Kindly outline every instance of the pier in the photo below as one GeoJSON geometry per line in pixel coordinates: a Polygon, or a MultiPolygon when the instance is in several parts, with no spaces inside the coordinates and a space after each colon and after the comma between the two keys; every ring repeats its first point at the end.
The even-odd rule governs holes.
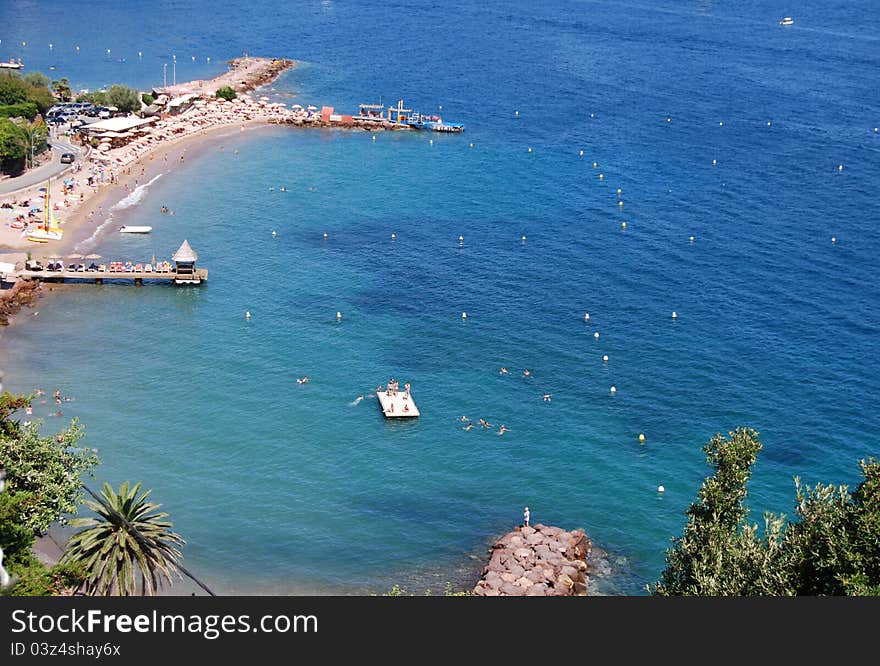
{"type": "MultiPolygon", "coordinates": [[[[132,282],[136,285],[142,285],[145,281],[170,283],[178,285],[201,285],[208,280],[208,270],[204,268],[196,268],[195,263],[198,256],[185,239],[172,257],[173,265],[168,262],[151,262],[137,263],[117,261],[98,264],[94,261],[88,266],[83,263],[74,263],[66,266],[60,262],[61,257],[51,257],[42,260],[21,258],[15,262],[0,262],[0,277],[3,283],[14,283],[20,280],[39,280],[45,282],[57,282],[87,284],[102,284],[106,281],[132,282]]],[[[71,255],[68,259],[76,257],[80,259],[99,258],[96,254],[85,257],[78,255],[71,255]]]]}
{"type": "Polygon", "coordinates": [[[386,418],[403,418],[418,417],[420,413],[408,389],[402,391],[392,388],[390,384],[385,390],[378,389],[376,394],[383,413],[386,418]]]}

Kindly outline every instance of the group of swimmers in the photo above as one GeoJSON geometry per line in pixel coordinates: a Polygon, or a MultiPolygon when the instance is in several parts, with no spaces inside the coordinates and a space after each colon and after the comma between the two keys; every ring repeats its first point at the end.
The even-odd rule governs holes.
{"type": "MultiPolygon", "coordinates": [[[[466,431],[472,430],[474,426],[471,420],[465,415],[461,415],[460,421],[465,424],[462,429],[466,431]]],[[[494,426],[482,417],[478,419],[478,424],[483,428],[490,428],[494,426]]],[[[498,435],[502,435],[510,429],[503,424],[501,424],[497,433],[498,435]]]]}
{"type": "MultiPolygon", "coordinates": [[[[76,399],[74,397],[62,396],[60,389],[56,388],[53,394],[54,403],[59,406],[64,402],[70,402],[76,399]]],[[[27,405],[25,408],[26,415],[33,415],[33,409],[31,405],[27,405]]],[[[45,396],[45,391],[41,388],[37,388],[34,393],[38,396],[45,396]]],[[[62,416],[63,414],[62,410],[58,409],[54,416],[62,416]]],[[[47,404],[47,399],[41,399],[39,403],[43,405],[47,404]]]]}

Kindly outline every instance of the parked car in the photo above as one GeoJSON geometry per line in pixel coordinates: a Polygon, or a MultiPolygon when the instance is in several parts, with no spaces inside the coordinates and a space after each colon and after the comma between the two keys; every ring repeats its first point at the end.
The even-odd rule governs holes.
{"type": "Polygon", "coordinates": [[[66,164],[70,164],[75,162],[75,155],[72,153],[64,153],[61,157],[60,162],[66,164]]]}

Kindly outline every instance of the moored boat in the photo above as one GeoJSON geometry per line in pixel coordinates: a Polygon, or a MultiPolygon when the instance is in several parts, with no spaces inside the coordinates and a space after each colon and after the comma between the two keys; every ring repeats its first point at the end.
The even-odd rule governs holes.
{"type": "Polygon", "coordinates": [[[124,225],[119,228],[120,233],[148,233],[152,230],[152,226],[136,226],[124,225]]]}
{"type": "Polygon", "coordinates": [[[784,17],[779,23],[779,25],[786,26],[794,25],[793,24],[794,22],[792,17],[784,17]]]}

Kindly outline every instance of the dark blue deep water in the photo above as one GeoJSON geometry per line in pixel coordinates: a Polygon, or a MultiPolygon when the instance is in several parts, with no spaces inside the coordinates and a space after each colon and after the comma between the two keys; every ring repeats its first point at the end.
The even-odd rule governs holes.
{"type": "Polygon", "coordinates": [[[713,434],[749,424],[764,441],[749,490],[753,521],[766,510],[792,512],[795,475],[807,482],[858,483],[858,459],[879,454],[878,184],[880,180],[880,18],[870,2],[799,2],[791,28],[777,22],[795,10],[779,2],[361,2],[356,1],[83,3],[67,2],[0,2],[0,59],[21,56],[27,67],[93,90],[119,81],[145,88],[176,80],[213,77],[242,52],[300,61],[266,92],[281,100],[354,111],[358,102],[397,102],[467,125],[459,136],[267,128],[217,140],[145,190],[138,204],[115,214],[127,223],[154,225],[148,237],[100,236],[90,248],[106,255],[167,256],[187,237],[211,272],[210,284],[200,289],[85,287],[48,299],[38,317],[1,334],[6,389],[58,388],[76,397],[63,414],[80,418],[103,461],[93,482],[143,481],[186,537],[186,565],[223,593],[348,593],[472,584],[491,540],[520,522],[524,504],[536,521],[583,529],[611,555],[616,574],[605,591],[639,595],[662,571],[665,549],[685,524],[684,512],[708,472],[701,447],[713,434]],[[415,423],[385,423],[373,398],[349,404],[392,376],[411,383],[422,415],[415,423]],[[463,431],[459,416],[488,419],[494,428],[463,431]]]}

